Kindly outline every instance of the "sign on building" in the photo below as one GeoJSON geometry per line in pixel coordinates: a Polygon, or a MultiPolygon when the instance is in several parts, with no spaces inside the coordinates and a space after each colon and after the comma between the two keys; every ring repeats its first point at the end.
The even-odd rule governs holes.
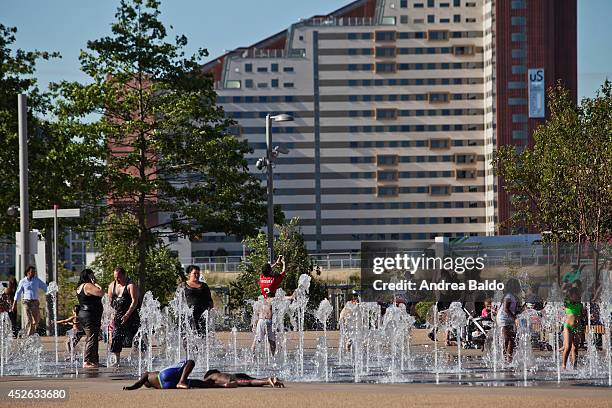
{"type": "Polygon", "coordinates": [[[528,69],[528,87],[529,109],[529,118],[545,118],[545,90],[544,69],[542,68],[528,69]]]}

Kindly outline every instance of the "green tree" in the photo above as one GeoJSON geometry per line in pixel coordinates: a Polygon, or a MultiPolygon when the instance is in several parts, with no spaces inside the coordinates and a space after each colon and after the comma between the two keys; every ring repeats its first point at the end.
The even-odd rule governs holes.
{"type": "MultiPolygon", "coordinates": [[[[314,264],[308,254],[303,236],[300,228],[298,219],[294,218],[284,225],[276,225],[279,234],[274,241],[274,252],[279,255],[283,255],[286,263],[286,276],[282,283],[281,288],[290,295],[297,287],[300,274],[306,274],[312,276],[310,288],[309,308],[317,307],[320,302],[327,295],[325,285],[313,275],[315,269],[314,264]]],[[[235,281],[230,284],[230,308],[235,311],[243,306],[246,299],[256,299],[261,293],[259,285],[260,270],[267,261],[267,241],[265,233],[261,233],[255,237],[244,240],[249,249],[249,255],[246,262],[241,263],[241,272],[235,281]]]]}
{"type": "MultiPolygon", "coordinates": [[[[113,280],[113,271],[118,266],[125,268],[129,276],[136,276],[139,268],[138,239],[137,241],[138,223],[134,216],[126,214],[121,216],[111,215],[105,220],[112,224],[114,228],[102,228],[96,233],[95,238],[98,253],[95,260],[91,265],[99,279],[99,283],[105,290],[113,280]]],[[[182,269],[180,262],[160,240],[147,249],[145,264],[148,278],[144,286],[140,286],[141,295],[149,291],[163,304],[167,304],[172,297],[181,279],[182,269]]]]}
{"type": "MultiPolygon", "coordinates": [[[[31,209],[47,209],[56,204],[63,208],[76,206],[88,207],[100,199],[100,183],[97,147],[88,145],[45,118],[50,108],[50,95],[39,90],[35,76],[37,61],[60,57],[57,53],[11,49],[16,39],[17,28],[0,25],[0,214],[0,236],[12,241],[18,228],[18,217],[9,217],[5,215],[8,207],[19,204],[19,153],[17,95],[22,93],[28,95],[28,113],[29,199],[31,209]]],[[[51,225],[51,221],[38,219],[32,222],[32,227],[42,229],[51,225]]],[[[88,219],[63,220],[62,225],[77,225],[86,223],[88,219]]]]}
{"type": "Polygon", "coordinates": [[[594,249],[596,278],[598,277],[597,258],[603,243],[612,239],[612,143],[612,84],[607,80],[594,98],[584,98],[578,107],[572,100],[568,91],[559,85],[548,92],[549,119],[534,132],[534,145],[519,151],[512,146],[505,146],[498,149],[493,162],[508,191],[512,196],[512,205],[515,211],[511,222],[515,224],[532,225],[538,230],[553,232],[547,237],[553,241],[585,240],[594,249]]]}
{"type": "MultiPolygon", "coordinates": [[[[241,237],[254,233],[265,221],[264,191],[258,180],[249,173],[245,154],[251,151],[247,143],[230,134],[231,120],[225,118],[223,110],[215,105],[216,99],[212,77],[201,72],[202,58],[208,54],[203,48],[190,58],[185,57],[186,36],[178,36],[173,43],[166,41],[167,31],[159,19],[159,0],[121,0],[112,27],[112,35],[86,43],[88,51],[82,51],[80,58],[81,68],[92,80],[86,84],[62,82],[54,87],[59,97],[56,113],[62,125],[88,142],[103,146],[106,150],[106,179],[108,183],[106,212],[132,214],[138,222],[136,230],[138,262],[136,268],[140,287],[147,287],[147,254],[162,234],[177,233],[196,239],[206,232],[221,232],[241,237]]],[[[107,219],[103,227],[116,228],[107,219]]]]}

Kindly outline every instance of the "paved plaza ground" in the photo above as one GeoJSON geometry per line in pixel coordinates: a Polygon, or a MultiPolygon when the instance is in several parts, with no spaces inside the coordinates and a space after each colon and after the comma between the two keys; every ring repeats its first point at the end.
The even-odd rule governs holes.
{"type": "Polygon", "coordinates": [[[4,396],[12,388],[60,387],[68,389],[69,397],[67,401],[56,402],[8,401],[5,396],[0,401],[2,407],[106,407],[142,408],[147,407],[239,407],[243,408],[274,407],[316,407],[320,408],[357,407],[450,407],[454,408],[497,407],[535,408],[556,407],[612,407],[612,390],[605,388],[579,387],[482,387],[406,384],[333,384],[311,383],[287,383],[285,389],[257,388],[222,389],[164,390],[141,389],[134,391],[122,391],[122,387],[131,382],[124,380],[114,380],[106,377],[85,379],[47,380],[21,378],[0,380],[0,390],[4,396]]]}

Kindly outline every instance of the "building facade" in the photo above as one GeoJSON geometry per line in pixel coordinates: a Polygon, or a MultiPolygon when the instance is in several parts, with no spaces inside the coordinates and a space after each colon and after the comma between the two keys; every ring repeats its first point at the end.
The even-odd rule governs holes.
{"type": "MultiPolygon", "coordinates": [[[[577,92],[577,0],[513,0],[511,1],[497,1],[495,5],[496,25],[496,50],[497,140],[499,146],[514,145],[518,148],[533,145],[533,131],[544,122],[547,115],[545,99],[545,90],[553,86],[559,81],[569,90],[575,100],[577,92]]],[[[497,209],[501,233],[512,233],[505,223],[511,215],[510,200],[503,187],[503,180],[499,181],[497,209]]],[[[528,228],[525,226],[514,231],[527,232],[528,228]]]]}
{"type": "MultiPolygon", "coordinates": [[[[254,167],[257,159],[265,155],[265,116],[269,113],[290,113],[295,120],[273,125],[273,144],[286,147],[290,152],[278,158],[274,170],[275,204],[280,204],[287,217],[300,217],[309,251],[334,252],[358,250],[362,241],[387,241],[432,239],[437,236],[485,236],[495,234],[497,188],[490,162],[496,142],[498,121],[508,119],[498,111],[514,93],[495,99],[500,87],[496,65],[496,29],[513,26],[512,21],[500,23],[516,12],[503,13],[518,4],[530,4],[523,12],[528,14],[536,1],[448,0],[358,0],[328,15],[309,18],[296,23],[288,29],[248,47],[236,48],[204,66],[204,70],[215,76],[219,104],[238,122],[232,132],[248,141],[255,152],[248,158],[251,170],[265,182],[265,175],[254,167]]],[[[242,245],[220,234],[210,234],[192,245],[192,256],[208,256],[219,247],[234,255],[242,252],[242,245]]],[[[525,48],[526,55],[541,55],[537,45],[525,48]]],[[[507,60],[501,60],[505,67],[512,66],[507,60]]],[[[527,59],[526,66],[539,61],[527,59]]]]}

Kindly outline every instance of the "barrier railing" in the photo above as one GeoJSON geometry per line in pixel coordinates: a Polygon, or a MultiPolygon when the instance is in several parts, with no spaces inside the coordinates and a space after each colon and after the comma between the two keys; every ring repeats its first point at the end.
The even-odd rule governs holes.
{"type": "MultiPolygon", "coordinates": [[[[226,257],[197,257],[189,259],[181,259],[181,263],[185,266],[189,264],[194,264],[200,267],[204,271],[215,273],[236,273],[240,271],[240,265],[242,261],[242,256],[230,256],[226,257]]],[[[359,253],[330,253],[328,254],[311,254],[310,256],[314,264],[323,270],[358,269],[361,267],[361,259],[359,253]]],[[[499,256],[487,256],[486,265],[492,267],[501,267],[512,265],[519,267],[541,265],[554,265],[555,260],[553,255],[523,255],[508,254],[499,256]]],[[[589,265],[592,261],[591,259],[582,257],[581,264],[589,265]]],[[[573,257],[570,259],[565,258],[563,263],[576,263],[577,259],[573,257]]]]}

